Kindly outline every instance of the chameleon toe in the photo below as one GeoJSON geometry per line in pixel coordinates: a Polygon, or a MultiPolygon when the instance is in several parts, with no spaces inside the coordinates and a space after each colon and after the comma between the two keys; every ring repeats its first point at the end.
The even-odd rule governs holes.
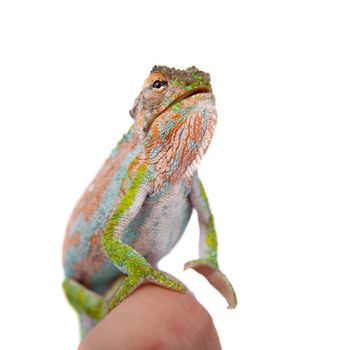
{"type": "Polygon", "coordinates": [[[152,272],[147,278],[148,281],[163,287],[174,290],[174,291],[183,292],[187,292],[188,288],[180,281],[174,277],[169,274],[162,271],[157,270],[153,270],[152,272]]]}

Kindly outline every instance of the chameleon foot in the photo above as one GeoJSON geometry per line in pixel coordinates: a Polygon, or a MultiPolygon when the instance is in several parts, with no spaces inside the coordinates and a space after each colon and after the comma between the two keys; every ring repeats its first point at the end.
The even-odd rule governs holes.
{"type": "Polygon", "coordinates": [[[237,300],[236,295],[234,289],[226,276],[220,271],[218,266],[216,262],[212,262],[208,259],[199,259],[190,261],[185,264],[184,269],[192,268],[197,272],[203,275],[209,282],[215,288],[224,296],[228,303],[228,308],[235,308],[237,304],[237,300]]]}
{"type": "Polygon", "coordinates": [[[90,290],[89,290],[75,280],[67,278],[63,283],[63,288],[68,300],[73,307],[79,314],[83,312],[89,316],[96,320],[101,320],[106,314],[107,310],[107,306],[104,298],[90,290]]]}
{"type": "Polygon", "coordinates": [[[136,273],[128,275],[124,280],[121,286],[113,298],[110,302],[108,306],[109,311],[116,307],[138,287],[142,284],[148,282],[176,291],[181,292],[185,292],[189,289],[180,281],[174,277],[164,272],[151,268],[147,268],[141,273],[136,274],[136,273]]]}

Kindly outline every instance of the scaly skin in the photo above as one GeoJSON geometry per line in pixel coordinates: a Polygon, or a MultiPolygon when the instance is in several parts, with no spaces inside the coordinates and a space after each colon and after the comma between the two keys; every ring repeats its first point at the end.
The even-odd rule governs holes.
{"type": "Polygon", "coordinates": [[[214,221],[205,191],[196,171],[197,164],[209,146],[217,120],[214,97],[211,88],[209,75],[192,67],[182,71],[156,65],[146,81],[130,112],[135,123],[113,151],[76,206],[69,222],[64,242],[63,259],[66,278],[63,284],[68,300],[80,315],[82,336],[145,281],[181,292],[188,290],[183,283],[167,273],[157,270],[156,263],[170,251],[183,234],[194,207],[198,214],[200,230],[200,244],[199,259],[186,263],[184,268],[192,268],[205,276],[208,280],[226,299],[230,308],[236,307],[236,297],[230,282],[219,269],[217,258],[217,241],[214,221]]]}

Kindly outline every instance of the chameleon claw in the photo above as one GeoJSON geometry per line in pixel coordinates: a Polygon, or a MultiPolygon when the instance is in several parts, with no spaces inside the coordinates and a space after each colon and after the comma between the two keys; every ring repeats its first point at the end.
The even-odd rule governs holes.
{"type": "Polygon", "coordinates": [[[226,300],[228,304],[228,308],[231,309],[235,308],[237,304],[237,299],[236,294],[233,287],[226,276],[220,271],[218,266],[216,262],[212,262],[208,259],[198,259],[187,262],[184,266],[184,269],[192,268],[197,272],[203,275],[209,282],[213,287],[217,289],[226,300]]]}

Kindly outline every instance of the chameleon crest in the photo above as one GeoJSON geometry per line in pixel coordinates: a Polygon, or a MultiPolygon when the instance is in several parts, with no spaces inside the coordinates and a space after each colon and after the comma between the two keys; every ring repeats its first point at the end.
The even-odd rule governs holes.
{"type": "Polygon", "coordinates": [[[181,237],[189,221],[193,208],[197,211],[200,231],[199,258],[186,263],[184,268],[192,268],[203,275],[226,299],[230,308],[236,307],[236,296],[231,284],[219,268],[217,256],[217,241],[214,220],[204,187],[198,176],[197,166],[210,144],[217,120],[215,101],[210,82],[210,75],[193,67],[183,70],[154,65],[130,111],[134,124],[114,149],[75,207],[67,227],[63,250],[63,261],[66,277],[63,286],[68,299],[79,314],[82,337],[101,319],[143,283],[149,282],[181,292],[188,291],[183,283],[167,273],[157,269],[157,262],[169,252],[181,237]]]}

